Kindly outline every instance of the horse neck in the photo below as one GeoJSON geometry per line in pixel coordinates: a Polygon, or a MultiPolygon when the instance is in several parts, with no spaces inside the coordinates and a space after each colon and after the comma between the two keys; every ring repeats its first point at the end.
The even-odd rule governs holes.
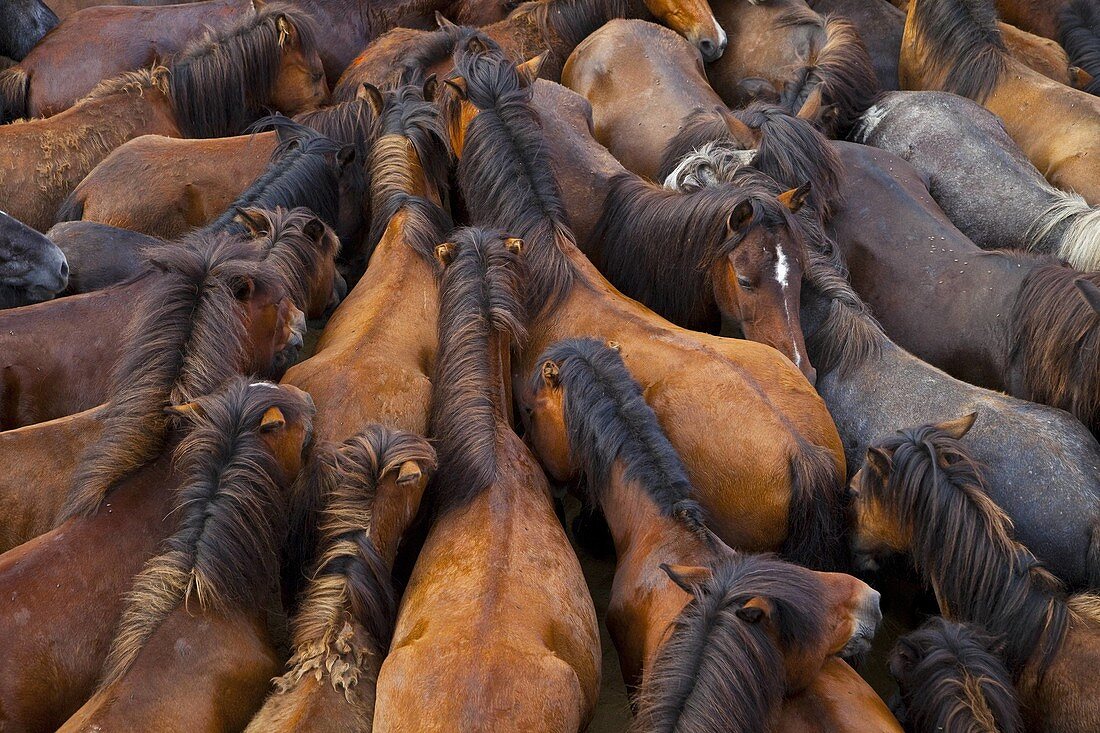
{"type": "Polygon", "coordinates": [[[397,192],[428,199],[437,205],[441,205],[441,194],[428,179],[422,164],[409,138],[398,134],[389,134],[381,136],[376,143],[372,157],[384,161],[372,171],[372,189],[378,193],[377,198],[397,192]]]}

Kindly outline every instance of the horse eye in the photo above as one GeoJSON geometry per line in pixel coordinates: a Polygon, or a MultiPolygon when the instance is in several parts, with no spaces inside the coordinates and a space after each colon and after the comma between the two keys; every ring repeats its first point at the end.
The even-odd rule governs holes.
{"type": "Polygon", "coordinates": [[[752,290],[752,283],[747,277],[738,275],[737,280],[740,287],[745,290],[752,290]]]}

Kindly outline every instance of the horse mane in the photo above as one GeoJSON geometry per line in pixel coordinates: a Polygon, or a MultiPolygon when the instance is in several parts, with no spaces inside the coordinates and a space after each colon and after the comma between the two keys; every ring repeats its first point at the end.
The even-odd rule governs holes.
{"type": "Polygon", "coordinates": [[[909,10],[920,48],[920,62],[925,72],[943,76],[942,89],[983,103],[1005,71],[1007,52],[997,23],[998,19],[994,4],[988,0],[913,0],[909,10]]]}
{"type": "Polygon", "coordinates": [[[1027,399],[1061,408],[1073,414],[1095,433],[1100,433],[1100,316],[1078,291],[1075,282],[1082,279],[1100,287],[1100,273],[1081,273],[1060,262],[1037,266],[1027,274],[1013,307],[1011,326],[1010,363],[1021,366],[1021,377],[1027,399]]]}
{"type": "Polygon", "coordinates": [[[260,241],[265,250],[265,259],[283,278],[285,290],[300,310],[306,311],[311,300],[311,276],[319,272],[327,262],[333,260],[339,252],[340,242],[330,227],[326,227],[320,239],[316,240],[305,234],[304,227],[310,222],[317,218],[313,211],[304,207],[288,209],[277,207],[272,210],[260,209],[255,212],[263,218],[265,235],[260,241]]]}
{"type": "Polygon", "coordinates": [[[629,173],[619,173],[611,179],[602,213],[590,237],[592,251],[602,249],[597,266],[619,290],[681,326],[702,330],[713,327],[718,321],[717,307],[713,303],[710,275],[713,265],[739,245],[747,232],[761,226],[771,232],[784,227],[790,231],[805,264],[803,238],[800,223],[773,194],[758,186],[723,183],[689,192],[671,191],[629,173]],[[728,218],[737,206],[746,201],[752,203],[753,215],[750,224],[741,232],[729,232],[728,218]]]}
{"type": "Polygon", "coordinates": [[[1072,64],[1084,70],[1093,76],[1093,81],[1083,90],[1094,95],[1100,95],[1100,11],[1092,0],[1071,0],[1062,7],[1059,17],[1060,30],[1059,41],[1067,52],[1072,64]]]}
{"type": "Polygon", "coordinates": [[[286,2],[272,2],[224,27],[211,31],[191,43],[172,60],[169,87],[171,103],[184,136],[194,138],[219,137],[237,134],[263,114],[280,71],[284,42],[277,22],[284,18],[296,29],[302,53],[308,57],[317,51],[316,32],[312,18],[305,12],[286,2]]]}
{"type": "Polygon", "coordinates": [[[166,95],[168,94],[169,70],[163,66],[155,65],[149,68],[126,72],[99,82],[95,87],[75,104],[79,104],[97,101],[121,93],[142,95],[146,90],[154,89],[166,95]]]}
{"type": "MultiPolygon", "coordinates": [[[[550,164],[549,153],[537,114],[531,102],[531,87],[522,83],[514,63],[495,53],[472,54],[463,52],[456,60],[456,74],[465,80],[469,101],[480,110],[466,132],[464,150],[457,168],[458,182],[473,222],[502,227],[525,242],[525,256],[531,276],[526,288],[528,307],[532,318],[548,312],[566,296],[575,282],[575,270],[566,253],[576,245],[550,164]]],[[[458,120],[459,100],[449,86],[444,86],[439,100],[445,120],[458,120]]]]}
{"type": "Polygon", "coordinates": [[[102,434],[83,454],[70,495],[57,521],[94,513],[115,483],[159,454],[166,443],[167,419],[162,410],[170,404],[182,404],[209,393],[238,373],[247,345],[242,309],[233,290],[246,277],[259,288],[275,288],[280,285],[275,269],[264,265],[259,246],[224,234],[197,234],[176,242],[148,249],[145,256],[160,273],[155,287],[147,288],[135,306],[134,314],[123,335],[123,346],[112,370],[102,434]]]}
{"type": "Polygon", "coordinates": [[[348,101],[343,101],[298,114],[293,118],[295,122],[313,129],[325,137],[340,145],[355,145],[357,160],[365,161],[378,134],[378,122],[371,105],[365,100],[357,97],[348,101]]]}
{"type": "Polygon", "coordinates": [[[951,731],[959,733],[1022,733],[1023,725],[1012,679],[1000,658],[1000,643],[977,626],[951,622],[941,617],[934,617],[917,630],[899,639],[890,657],[889,669],[899,685],[907,728],[919,731],[951,731]]]}
{"type": "Polygon", "coordinates": [[[952,619],[979,624],[1005,642],[1004,656],[1008,667],[1016,677],[1037,651],[1040,676],[1064,641],[1069,613],[1063,587],[1014,536],[1011,520],[986,492],[980,469],[962,442],[931,424],[900,431],[873,444],[889,457],[889,476],[870,480],[876,469],[865,464],[860,490],[885,507],[912,536],[910,552],[915,566],[935,589],[943,614],[952,619]]]}
{"type": "Polygon", "coordinates": [[[396,471],[405,461],[417,461],[426,475],[435,469],[435,452],[424,438],[408,433],[373,424],[339,445],[328,444],[316,447],[298,485],[312,509],[317,508],[317,561],[293,621],[293,651],[286,674],[275,680],[276,693],[286,693],[307,676],[328,676],[335,689],[342,689],[348,702],[368,656],[376,658],[379,664],[390,644],[397,613],[397,594],[390,571],[370,537],[376,488],[384,475],[396,471]],[[354,625],[365,630],[367,639],[361,638],[354,625]]]}
{"type": "Polygon", "coordinates": [[[462,505],[491,485],[498,473],[496,446],[499,427],[511,417],[496,414],[495,402],[502,385],[492,383],[494,354],[489,353],[494,334],[508,339],[519,348],[526,337],[526,314],[521,294],[526,275],[522,259],[503,245],[501,231],[467,228],[454,231],[451,236],[456,251],[451,262],[444,268],[440,292],[439,343],[430,409],[431,434],[437,441],[441,466],[432,485],[432,510],[438,515],[462,505]]]}
{"type": "MultiPolygon", "coordinates": [[[[610,20],[627,17],[629,6],[627,0],[533,0],[520,5],[508,15],[504,22],[517,19],[530,21],[538,28],[540,36],[548,43],[554,37],[560,39],[562,48],[567,49],[565,57],[589,35],[610,20]]],[[[566,58],[562,57],[559,62],[564,63],[566,58]]]]}
{"type": "Polygon", "coordinates": [[[637,709],[631,731],[651,733],[696,730],[720,730],[732,733],[756,733],[770,729],[783,698],[785,685],[784,652],[797,651],[805,639],[819,638],[826,613],[819,584],[813,572],[767,555],[734,554],[724,559],[705,583],[693,590],[692,599],[672,625],[671,633],[658,650],[656,659],[638,695],[637,709]],[[748,624],[735,614],[752,597],[766,597],[775,607],[773,632],[778,638],[778,646],[761,623],[748,624]]]}
{"type": "Polygon", "coordinates": [[[306,402],[268,383],[257,384],[243,376],[230,381],[220,393],[199,400],[201,408],[192,418],[195,425],[175,450],[174,459],[182,478],[177,491],[178,530],[165,540],[163,552],[147,561],[128,594],[119,629],[105,663],[101,690],[121,678],[129,669],[146,642],[177,607],[194,599],[203,611],[224,612],[239,605],[252,609],[262,606],[277,569],[277,560],[286,530],[287,501],[280,483],[281,468],[257,430],[266,411],[277,406],[290,422],[297,420],[309,409],[306,402]]]}
{"type": "MultiPolygon", "coordinates": [[[[556,363],[563,396],[564,419],[568,430],[570,449],[581,468],[588,497],[593,504],[601,504],[601,495],[608,485],[615,460],[623,460],[625,480],[634,482],[645,491],[664,515],[677,518],[694,534],[705,538],[703,511],[693,497],[694,490],[679,454],[663,432],[654,412],[645,400],[640,386],[627,369],[617,350],[592,337],[561,341],[547,348],[537,359],[537,365],[551,360],[556,363]]],[[[536,368],[531,377],[531,386],[536,392],[545,385],[541,369],[536,368]]]]}
{"type": "Polygon", "coordinates": [[[731,148],[741,149],[736,144],[720,109],[703,107],[695,107],[682,119],[680,129],[666,144],[662,152],[656,180],[666,181],[673,173],[685,158],[705,145],[718,141],[729,143],[731,148]]]}

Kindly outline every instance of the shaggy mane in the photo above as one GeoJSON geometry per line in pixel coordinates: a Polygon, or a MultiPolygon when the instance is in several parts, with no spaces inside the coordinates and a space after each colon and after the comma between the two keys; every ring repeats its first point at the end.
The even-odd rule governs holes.
{"type": "Polygon", "coordinates": [[[983,103],[1005,72],[1007,51],[998,26],[998,18],[994,4],[988,0],[913,0],[909,10],[917,38],[919,57],[924,73],[943,76],[942,89],[983,103]]]}

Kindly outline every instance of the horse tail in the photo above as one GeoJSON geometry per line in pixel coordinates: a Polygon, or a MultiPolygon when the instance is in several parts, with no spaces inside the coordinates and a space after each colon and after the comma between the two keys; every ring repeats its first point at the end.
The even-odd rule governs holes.
{"type": "Polygon", "coordinates": [[[29,92],[30,77],[25,70],[18,66],[13,66],[0,72],[0,124],[5,124],[28,116],[27,100],[29,92]]]}
{"type": "Polygon", "coordinates": [[[1093,0],[1071,0],[1060,12],[1060,41],[1070,58],[1072,64],[1084,70],[1094,78],[1083,90],[1100,96],[1100,10],[1093,0]]]}
{"type": "Polygon", "coordinates": [[[801,565],[820,570],[843,570],[848,565],[844,542],[848,522],[847,511],[842,498],[842,474],[837,465],[833,452],[825,447],[812,444],[799,436],[797,453],[791,458],[791,492],[788,521],[788,535],[781,551],[782,556],[801,565]]]}
{"type": "Polygon", "coordinates": [[[1100,207],[1091,207],[1081,196],[1048,186],[1052,201],[1039,217],[1035,219],[1026,235],[1028,249],[1043,252],[1052,252],[1068,262],[1076,269],[1088,272],[1100,270],[1100,207]],[[1057,236],[1054,241],[1048,242],[1052,235],[1057,236]]]}
{"type": "Polygon", "coordinates": [[[55,223],[75,221],[79,221],[83,219],[86,198],[78,185],[64,200],[60,206],[55,216],[55,223]]]}

